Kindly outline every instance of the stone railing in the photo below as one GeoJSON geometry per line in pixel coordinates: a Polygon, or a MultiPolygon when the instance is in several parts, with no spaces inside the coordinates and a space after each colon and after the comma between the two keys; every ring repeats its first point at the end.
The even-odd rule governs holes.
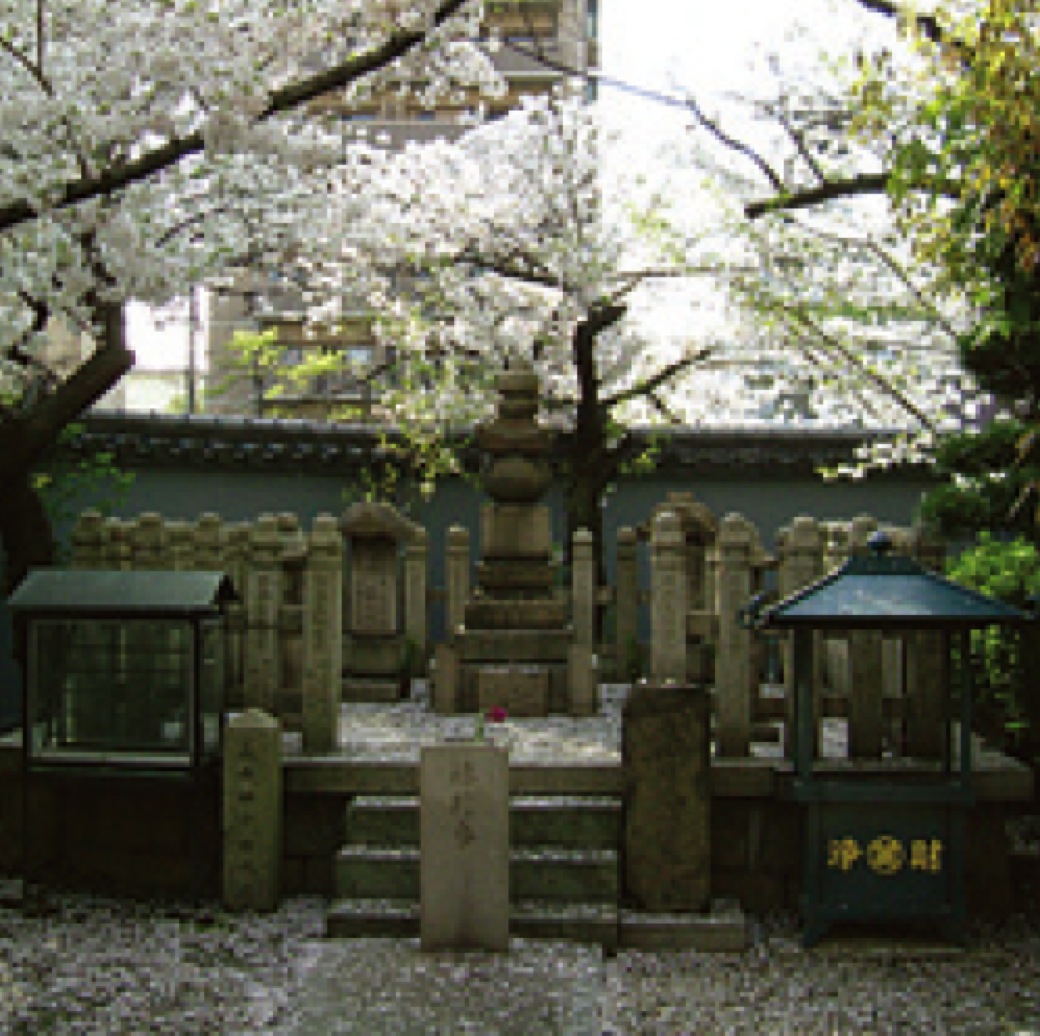
{"type": "Polygon", "coordinates": [[[361,621],[359,600],[365,607],[365,619],[386,613],[401,627],[377,631],[415,645],[411,655],[426,656],[426,535],[416,536],[400,553],[391,550],[387,567],[372,566],[353,529],[330,515],[318,515],[308,533],[294,514],[263,515],[251,523],[224,523],[216,514],[205,514],[193,522],[166,520],[152,512],[131,521],[105,518],[91,510],[81,516],[72,535],[72,565],[79,568],[131,570],[213,570],[228,573],[240,599],[230,610],[228,704],[233,708],[256,708],[278,717],[285,728],[301,730],[308,751],[328,751],[333,748],[347,654],[359,640],[355,625],[361,621]]]}
{"type": "MultiPolygon", "coordinates": [[[[879,522],[865,515],[848,522],[821,522],[801,516],[779,532],[773,554],[766,551],[754,526],[739,514],[729,514],[716,525],[692,517],[688,498],[676,497],[658,509],[649,526],[651,639],[648,677],[654,682],[701,683],[714,687],[715,739],[718,756],[749,756],[753,740],[775,738],[780,720],[788,737],[794,725],[790,714],[792,668],[788,638],[763,635],[748,627],[742,615],[753,598],[768,589],[772,597],[786,597],[840,565],[853,552],[863,550],[879,522]]],[[[943,651],[939,633],[924,631],[890,637],[868,630],[821,635],[816,652],[817,715],[822,719],[847,717],[847,756],[854,759],[879,758],[891,749],[915,757],[937,758],[941,751],[939,714],[943,651]]],[[[618,657],[633,643],[639,603],[635,531],[622,528],[618,535],[616,607],[618,657]]],[[[929,569],[942,570],[944,546],[916,529],[887,528],[898,550],[914,557],[929,569]]]]}

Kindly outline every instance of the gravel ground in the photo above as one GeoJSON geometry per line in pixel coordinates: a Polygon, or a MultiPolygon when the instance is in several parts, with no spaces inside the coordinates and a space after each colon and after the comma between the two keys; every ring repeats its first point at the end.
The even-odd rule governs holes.
{"type": "Polygon", "coordinates": [[[826,942],[811,952],[801,949],[793,918],[771,918],[760,924],[755,946],[741,954],[623,952],[605,961],[593,947],[515,940],[510,954],[421,954],[415,940],[319,941],[324,903],[317,899],[293,899],[271,915],[228,915],[215,906],[148,905],[88,896],[59,895],[35,916],[0,908],[0,1032],[14,1036],[138,1036],[142,1034],[226,1034],[230,1036],[424,1036],[428,1034],[483,1034],[487,1036],[614,1036],[698,1034],[807,1034],[882,1036],[1040,1033],[1040,926],[1023,918],[974,928],[968,950],[894,942],[826,942]]]}

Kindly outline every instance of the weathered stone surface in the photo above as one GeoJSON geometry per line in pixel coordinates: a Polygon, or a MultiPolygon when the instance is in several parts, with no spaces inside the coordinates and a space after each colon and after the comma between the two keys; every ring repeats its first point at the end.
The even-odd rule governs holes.
{"type": "Polygon", "coordinates": [[[484,557],[549,557],[552,547],[549,506],[541,504],[488,504],[481,509],[481,549],[484,557]]]}
{"type": "Polygon", "coordinates": [[[466,637],[460,640],[458,647],[461,659],[468,662],[493,662],[505,659],[518,663],[563,661],[567,659],[571,635],[569,630],[558,628],[549,630],[489,630],[467,631],[466,637]]]}
{"type": "Polygon", "coordinates": [[[400,673],[405,655],[405,643],[403,637],[393,636],[349,636],[344,639],[344,664],[351,673],[361,675],[388,675],[400,673]]]}
{"type": "Polygon", "coordinates": [[[451,526],[447,534],[446,580],[447,599],[446,604],[446,619],[448,635],[453,636],[464,624],[464,610],[470,594],[470,538],[468,530],[458,526],[451,526]]]}
{"type": "Polygon", "coordinates": [[[567,625],[567,608],[563,601],[555,600],[500,600],[484,598],[472,601],[467,605],[465,613],[465,627],[474,631],[489,630],[531,629],[546,630],[561,629],[567,625]]]}
{"type": "Polygon", "coordinates": [[[453,714],[459,711],[459,670],[458,653],[452,645],[445,643],[435,645],[432,705],[436,712],[442,714],[453,714]]]}
{"type": "Polygon", "coordinates": [[[568,687],[569,713],[574,716],[590,716],[596,714],[598,706],[598,673],[595,656],[587,645],[579,643],[570,647],[568,662],[568,687]]]}
{"type": "Polygon", "coordinates": [[[350,599],[349,627],[353,633],[380,635],[397,633],[399,622],[398,610],[397,545],[392,539],[367,538],[362,540],[355,539],[352,544],[349,571],[350,599]]]}
{"type": "Polygon", "coordinates": [[[463,743],[424,747],[420,766],[421,890],[421,942],[423,950],[460,949],[508,950],[509,940],[509,792],[508,753],[490,744],[463,743]]]}
{"type": "Polygon", "coordinates": [[[679,517],[674,512],[666,511],[655,516],[652,530],[651,547],[652,551],[651,660],[651,675],[656,682],[671,680],[682,683],[686,681],[686,651],[688,595],[684,545],[679,517]]]}
{"type": "Polygon", "coordinates": [[[304,750],[308,752],[330,752],[337,745],[342,663],[342,542],[334,519],[329,515],[321,515],[315,520],[303,583],[303,626],[301,639],[303,678],[302,710],[304,750]]]}
{"type": "Polygon", "coordinates": [[[626,898],[637,908],[650,911],[699,911],[706,907],[710,894],[711,850],[708,699],[705,691],[689,686],[657,686],[642,684],[635,686],[624,710],[622,749],[625,788],[624,885],[626,898]]]}
{"type": "Polygon", "coordinates": [[[280,888],[280,865],[282,850],[282,802],[281,729],[276,719],[258,710],[252,709],[233,718],[228,725],[225,737],[223,776],[223,819],[224,835],[223,896],[225,905],[231,910],[268,910],[277,907],[280,888]]]}
{"type": "Polygon", "coordinates": [[[510,716],[525,717],[543,716],[547,714],[549,702],[549,672],[545,667],[508,665],[504,666],[481,667],[477,674],[478,711],[484,712],[493,707],[504,707],[510,716]]]}

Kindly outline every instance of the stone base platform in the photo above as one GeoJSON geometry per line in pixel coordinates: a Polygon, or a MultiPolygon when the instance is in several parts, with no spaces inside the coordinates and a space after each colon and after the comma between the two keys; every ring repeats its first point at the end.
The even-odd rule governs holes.
{"type": "Polygon", "coordinates": [[[714,900],[705,914],[653,914],[622,910],[618,920],[618,943],[621,948],[653,951],[690,949],[705,952],[742,952],[751,944],[748,919],[736,900],[714,900]]]}

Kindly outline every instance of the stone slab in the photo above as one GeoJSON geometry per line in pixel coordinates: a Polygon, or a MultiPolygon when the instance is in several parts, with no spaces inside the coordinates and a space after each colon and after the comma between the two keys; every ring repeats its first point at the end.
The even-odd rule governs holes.
{"type": "Polygon", "coordinates": [[[366,703],[392,703],[401,700],[405,695],[405,681],[401,679],[393,680],[363,679],[348,678],[343,680],[342,687],[342,698],[343,702],[366,703]]]}
{"type": "Polygon", "coordinates": [[[497,667],[481,667],[477,673],[477,708],[481,713],[498,706],[505,708],[510,717],[542,717],[548,714],[550,678],[549,671],[543,666],[501,666],[497,667]]]}
{"type": "Polygon", "coordinates": [[[483,557],[511,557],[524,556],[549,558],[552,550],[551,525],[549,509],[545,504],[488,504],[481,509],[481,548],[483,557]]]}
{"type": "Polygon", "coordinates": [[[568,629],[542,630],[466,630],[456,638],[460,661],[466,662],[494,662],[507,659],[512,663],[545,662],[566,662],[572,637],[568,629]]]}
{"type": "Polygon", "coordinates": [[[465,628],[474,630],[560,630],[566,627],[568,617],[565,602],[558,600],[509,600],[481,599],[467,603],[464,614],[465,628]]]}
{"type": "Polygon", "coordinates": [[[703,910],[709,902],[711,867],[711,807],[708,697],[703,690],[689,686],[636,685],[623,712],[622,761],[626,783],[624,836],[625,896],[640,909],[652,912],[695,912],[703,910]]]}
{"type": "MultiPolygon", "coordinates": [[[[568,696],[568,670],[565,662],[559,663],[544,663],[538,666],[549,673],[548,702],[547,711],[541,715],[555,714],[564,714],[569,711],[568,696]]],[[[461,668],[459,712],[478,712],[479,704],[478,676],[482,666],[466,662],[461,668]]],[[[500,663],[501,658],[494,660],[500,663]]]]}
{"type": "Polygon", "coordinates": [[[420,764],[420,890],[421,940],[423,950],[476,949],[502,952],[509,948],[509,779],[508,752],[489,744],[459,743],[423,747],[420,764]]]}
{"type": "Polygon", "coordinates": [[[744,952],[750,943],[748,921],[738,903],[728,902],[714,905],[705,914],[655,914],[636,912],[622,912],[619,919],[619,944],[622,948],[648,951],[669,950],[694,950],[704,952],[744,952]]]}
{"type": "Polygon", "coordinates": [[[343,663],[346,670],[352,673],[370,675],[395,674],[403,670],[405,650],[405,639],[401,636],[372,636],[356,635],[344,638],[343,663]]]}

